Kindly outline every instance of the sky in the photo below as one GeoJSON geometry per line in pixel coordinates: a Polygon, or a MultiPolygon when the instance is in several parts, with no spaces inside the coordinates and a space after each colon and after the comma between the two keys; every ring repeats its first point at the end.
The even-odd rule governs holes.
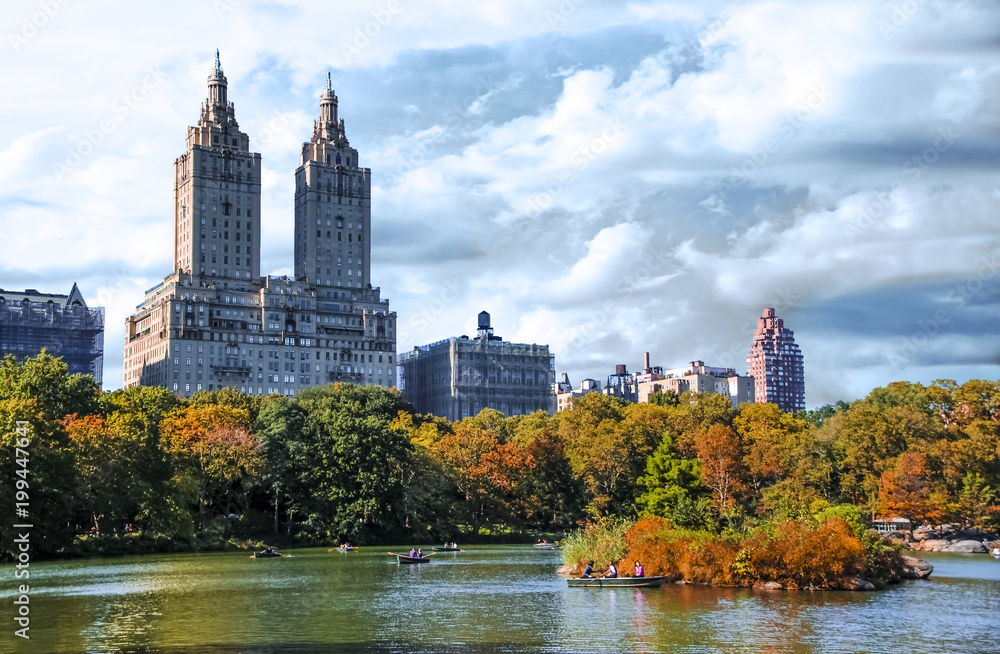
{"type": "Polygon", "coordinates": [[[696,360],[745,372],[747,350],[762,307],[774,307],[794,334],[805,360],[807,407],[856,398],[895,380],[1000,379],[1000,56],[1000,4],[990,0],[612,2],[601,0],[427,0],[325,1],[179,0],[168,3],[62,0],[7,0],[0,24],[0,288],[66,293],[76,281],[89,304],[106,307],[104,388],[121,387],[124,319],[172,269],[173,161],[184,152],[187,125],[196,123],[217,47],[240,125],[263,160],[261,273],[293,274],[293,176],[302,142],[309,139],[327,73],[331,74],[348,138],[372,173],[372,279],[398,315],[398,350],[476,331],[476,313],[489,310],[497,333],[509,341],[550,344],[558,373],[603,379],[621,362],[635,371],[648,350],[653,364],[674,369],[696,360]]]}

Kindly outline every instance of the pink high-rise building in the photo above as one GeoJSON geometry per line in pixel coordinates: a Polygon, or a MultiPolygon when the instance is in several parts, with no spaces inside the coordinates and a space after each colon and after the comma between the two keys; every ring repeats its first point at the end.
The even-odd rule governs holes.
{"type": "Polygon", "coordinates": [[[764,308],[763,315],[758,320],[753,342],[747,357],[748,374],[754,378],[755,396],[756,403],[772,403],[778,405],[782,411],[789,412],[805,409],[804,370],[803,358],[792,331],[785,328],[782,319],[777,318],[773,308],[764,308]]]}

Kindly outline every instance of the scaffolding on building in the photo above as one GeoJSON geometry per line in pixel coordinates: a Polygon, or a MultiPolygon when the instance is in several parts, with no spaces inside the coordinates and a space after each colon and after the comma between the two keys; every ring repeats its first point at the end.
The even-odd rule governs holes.
{"type": "Polygon", "coordinates": [[[87,308],[80,304],[64,305],[49,301],[36,303],[26,298],[21,301],[0,301],[0,356],[11,354],[19,361],[38,355],[44,350],[50,355],[62,358],[69,368],[69,372],[93,375],[97,382],[101,384],[103,372],[104,328],[104,308],[87,308]]]}

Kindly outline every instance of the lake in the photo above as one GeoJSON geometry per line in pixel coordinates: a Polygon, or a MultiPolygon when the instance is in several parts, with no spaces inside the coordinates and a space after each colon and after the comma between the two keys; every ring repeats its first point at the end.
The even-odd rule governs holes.
{"type": "Polygon", "coordinates": [[[289,550],[287,558],[254,560],[241,553],[178,554],[31,564],[31,641],[15,638],[13,566],[2,566],[0,651],[41,653],[126,652],[265,654],[282,652],[307,653],[537,652],[542,653],[611,652],[890,652],[894,653],[1000,652],[1000,562],[986,555],[922,553],[936,568],[929,580],[905,582],[887,591],[864,593],[820,591],[758,591],[669,585],[659,589],[570,589],[554,571],[561,562],[559,551],[538,551],[529,546],[473,546],[460,553],[438,553],[429,564],[399,565],[380,547],[345,553],[316,549],[289,550]]]}

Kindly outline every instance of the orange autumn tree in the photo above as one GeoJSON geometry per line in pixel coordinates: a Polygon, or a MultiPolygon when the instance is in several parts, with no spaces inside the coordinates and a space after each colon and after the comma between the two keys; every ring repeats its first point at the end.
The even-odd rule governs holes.
{"type": "Polygon", "coordinates": [[[249,412],[245,409],[216,405],[191,406],[173,411],[164,418],[160,426],[162,443],[165,450],[176,458],[182,475],[198,488],[199,515],[204,517],[206,507],[215,505],[217,513],[225,515],[247,509],[247,495],[254,486],[262,468],[261,442],[249,429],[249,412]]]}
{"type": "Polygon", "coordinates": [[[535,463],[533,457],[513,443],[502,443],[494,429],[481,428],[473,419],[467,419],[455,425],[454,432],[443,435],[430,449],[452,471],[455,483],[459,491],[465,498],[473,533],[478,534],[484,522],[494,519],[501,520],[513,517],[519,509],[515,490],[525,471],[534,467],[535,463]]]}
{"type": "Polygon", "coordinates": [[[744,464],[744,454],[736,433],[728,426],[721,424],[714,424],[698,433],[695,438],[695,446],[701,465],[701,476],[703,483],[711,489],[715,505],[720,517],[726,514],[736,503],[737,498],[744,494],[747,488],[744,464]]]}
{"type": "Polygon", "coordinates": [[[898,457],[894,468],[885,471],[880,478],[878,507],[885,516],[897,516],[909,519],[914,524],[938,520],[944,515],[943,507],[936,506],[932,499],[932,493],[929,481],[931,473],[925,454],[915,452],[905,452],[898,457]]]}

